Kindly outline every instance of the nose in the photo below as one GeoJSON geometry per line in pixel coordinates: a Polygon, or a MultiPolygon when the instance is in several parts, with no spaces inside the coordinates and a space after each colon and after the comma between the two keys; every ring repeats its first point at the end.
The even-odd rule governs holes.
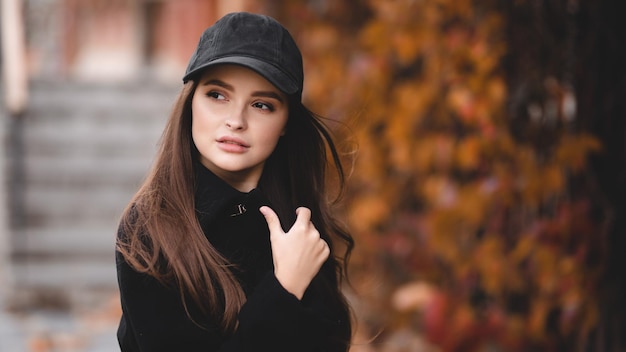
{"type": "Polygon", "coordinates": [[[246,115],[245,105],[240,107],[234,107],[230,114],[227,118],[225,122],[226,126],[230,129],[237,130],[242,130],[247,127],[246,118],[245,113],[246,115]]]}

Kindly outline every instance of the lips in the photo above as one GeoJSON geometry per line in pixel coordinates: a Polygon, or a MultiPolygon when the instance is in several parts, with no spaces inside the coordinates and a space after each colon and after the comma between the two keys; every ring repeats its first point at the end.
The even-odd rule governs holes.
{"type": "Polygon", "coordinates": [[[238,138],[226,136],[218,139],[217,141],[221,147],[222,148],[228,151],[232,151],[236,152],[245,150],[250,147],[247,143],[242,140],[238,138]]]}
{"type": "Polygon", "coordinates": [[[241,139],[234,137],[225,136],[218,139],[217,142],[222,143],[228,144],[232,144],[239,145],[243,147],[249,147],[249,145],[241,139]]]}

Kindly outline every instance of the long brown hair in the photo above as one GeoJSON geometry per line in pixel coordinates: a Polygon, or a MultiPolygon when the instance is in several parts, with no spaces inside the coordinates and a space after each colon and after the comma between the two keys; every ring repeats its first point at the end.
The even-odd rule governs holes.
{"type": "MultiPolygon", "coordinates": [[[[241,286],[228,268],[229,263],[208,241],[196,217],[194,203],[195,182],[193,164],[199,153],[193,142],[191,132],[191,101],[198,83],[190,80],[183,86],[166,125],[155,161],[146,179],[123,213],[117,245],[118,250],[135,270],[153,276],[164,284],[177,287],[187,308],[186,299],[190,298],[207,315],[215,317],[225,333],[230,333],[236,328],[238,311],[246,299],[241,286]]],[[[346,274],[347,261],[354,244],[352,238],[331,215],[326,194],[326,169],[329,164],[336,169],[340,188],[344,187],[344,175],[339,156],[328,129],[319,117],[307,110],[296,97],[290,97],[286,132],[267,161],[258,186],[268,198],[285,226],[290,226],[295,220],[294,209],[299,206],[309,207],[312,212],[312,220],[331,248],[332,255],[321,270],[326,283],[323,287],[338,306],[350,312],[340,288],[341,283],[346,274]],[[339,241],[344,249],[338,256],[333,249],[339,241]]]]}

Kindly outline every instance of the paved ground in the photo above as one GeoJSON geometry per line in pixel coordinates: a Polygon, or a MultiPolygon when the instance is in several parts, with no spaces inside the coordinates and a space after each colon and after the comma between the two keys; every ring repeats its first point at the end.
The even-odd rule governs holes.
{"type": "Polygon", "coordinates": [[[105,302],[102,307],[91,311],[78,312],[37,310],[28,312],[10,312],[5,308],[0,310],[0,352],[104,352],[119,351],[115,335],[119,314],[118,297],[112,296],[109,302],[105,302]]]}

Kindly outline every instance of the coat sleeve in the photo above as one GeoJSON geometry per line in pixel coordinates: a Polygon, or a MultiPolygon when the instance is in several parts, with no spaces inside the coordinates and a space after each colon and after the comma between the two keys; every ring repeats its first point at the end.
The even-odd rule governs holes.
{"type": "Polygon", "coordinates": [[[163,351],[210,351],[229,352],[252,351],[295,351],[310,352],[346,350],[330,348],[329,337],[334,335],[347,323],[340,317],[315,307],[323,306],[323,302],[318,302],[314,291],[308,290],[304,297],[311,303],[307,305],[285,290],[271,272],[267,273],[242,307],[239,316],[239,324],[236,332],[230,337],[224,338],[216,326],[206,319],[196,320],[204,327],[199,326],[189,319],[176,290],[168,288],[150,276],[139,273],[130,267],[124,260],[121,254],[117,251],[116,259],[123,314],[118,331],[118,339],[122,351],[158,352],[163,351]]]}
{"type": "Polygon", "coordinates": [[[328,309],[328,305],[321,299],[322,295],[317,292],[314,286],[309,287],[302,302],[284,289],[272,272],[268,272],[246,303],[242,307],[239,314],[239,327],[234,337],[238,344],[248,351],[256,350],[287,351],[345,351],[349,337],[349,324],[346,316],[342,316],[339,312],[328,309]],[[339,335],[343,336],[343,341],[332,341],[339,335]],[[261,345],[265,349],[254,349],[261,345]]]}
{"type": "Polygon", "coordinates": [[[179,295],[175,288],[166,287],[151,276],[137,272],[128,265],[120,253],[116,252],[118,280],[123,315],[117,333],[121,351],[163,352],[168,351],[217,351],[222,341],[221,335],[214,324],[198,319],[195,323],[188,317],[179,295]]]}

